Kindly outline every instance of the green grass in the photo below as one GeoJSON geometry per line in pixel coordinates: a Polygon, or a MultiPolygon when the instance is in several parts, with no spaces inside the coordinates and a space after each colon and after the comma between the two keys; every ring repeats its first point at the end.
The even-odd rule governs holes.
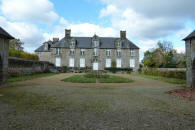
{"type": "Polygon", "coordinates": [[[12,77],[8,79],[8,82],[14,82],[27,80],[37,78],[51,76],[56,75],[56,73],[43,73],[39,74],[27,75],[16,77],[12,77]]]}
{"type": "Polygon", "coordinates": [[[125,78],[118,76],[109,76],[109,78],[99,78],[99,82],[102,83],[128,83],[133,82],[133,80],[126,78],[125,78]]]}
{"type": "MultiPolygon", "coordinates": [[[[84,75],[76,75],[69,77],[65,79],[62,80],[66,82],[79,83],[96,83],[96,78],[94,77],[89,78],[84,75]]],[[[105,78],[101,77],[103,78],[97,78],[100,83],[129,83],[133,81],[131,79],[123,78],[119,76],[114,76],[108,75],[110,76],[106,76],[105,78]]]]}
{"type": "Polygon", "coordinates": [[[142,74],[133,74],[133,76],[137,76],[140,77],[153,79],[162,81],[175,84],[185,84],[186,82],[186,80],[173,78],[170,78],[159,76],[148,75],[142,74]]]}
{"type": "Polygon", "coordinates": [[[88,78],[83,75],[75,75],[70,77],[69,77],[65,79],[63,79],[64,82],[68,82],[77,83],[96,83],[96,78],[88,78]]]}

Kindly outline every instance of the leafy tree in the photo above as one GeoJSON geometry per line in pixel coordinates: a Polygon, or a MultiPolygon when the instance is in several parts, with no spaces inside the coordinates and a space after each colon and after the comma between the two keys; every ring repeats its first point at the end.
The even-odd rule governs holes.
{"type": "Polygon", "coordinates": [[[15,50],[23,51],[23,47],[21,47],[25,44],[21,41],[19,40],[21,39],[12,39],[14,40],[10,40],[9,43],[9,48],[15,50]]]}

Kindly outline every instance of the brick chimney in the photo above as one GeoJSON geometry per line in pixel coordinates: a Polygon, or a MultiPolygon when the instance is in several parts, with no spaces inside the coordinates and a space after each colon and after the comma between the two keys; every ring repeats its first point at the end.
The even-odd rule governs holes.
{"type": "Polygon", "coordinates": [[[66,38],[70,38],[71,36],[71,30],[69,29],[65,29],[65,36],[66,38]]]}
{"type": "Polygon", "coordinates": [[[53,38],[53,44],[57,43],[59,40],[59,38],[53,38]]]}
{"type": "Polygon", "coordinates": [[[120,36],[121,40],[125,40],[126,38],[126,31],[120,31],[120,36]]]}

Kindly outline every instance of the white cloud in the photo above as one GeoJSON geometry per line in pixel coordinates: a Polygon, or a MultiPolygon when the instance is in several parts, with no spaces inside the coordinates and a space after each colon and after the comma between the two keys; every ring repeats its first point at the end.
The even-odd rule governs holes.
{"type": "Polygon", "coordinates": [[[108,5],[106,8],[101,10],[100,13],[100,17],[104,17],[110,15],[117,14],[119,11],[116,7],[112,5],[108,5]]]}
{"type": "Polygon", "coordinates": [[[30,20],[37,21],[47,23],[51,23],[57,20],[58,18],[58,14],[56,14],[53,8],[53,4],[48,0],[11,0],[1,0],[1,4],[0,8],[2,12],[4,15],[12,20],[16,20],[20,21],[23,20],[32,21],[30,20]]]}
{"type": "Polygon", "coordinates": [[[39,46],[42,41],[43,43],[44,39],[43,35],[41,31],[41,30],[36,27],[36,26],[32,24],[28,24],[23,22],[11,22],[9,21],[5,18],[1,16],[0,17],[0,26],[2,27],[14,37],[18,39],[18,38],[26,44],[24,44],[25,50],[26,51],[33,52],[33,50],[39,46]]]}

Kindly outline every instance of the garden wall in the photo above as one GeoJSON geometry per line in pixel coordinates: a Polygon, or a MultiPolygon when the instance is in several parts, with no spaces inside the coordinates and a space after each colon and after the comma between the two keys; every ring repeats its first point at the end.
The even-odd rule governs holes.
{"type": "Polygon", "coordinates": [[[164,71],[186,71],[186,68],[157,68],[157,70],[164,71]]]}
{"type": "Polygon", "coordinates": [[[39,73],[58,72],[56,68],[52,63],[40,61],[26,60],[20,58],[10,57],[9,56],[8,62],[9,60],[9,64],[8,71],[9,77],[12,77],[24,75],[28,75],[32,74],[39,73]]]}

